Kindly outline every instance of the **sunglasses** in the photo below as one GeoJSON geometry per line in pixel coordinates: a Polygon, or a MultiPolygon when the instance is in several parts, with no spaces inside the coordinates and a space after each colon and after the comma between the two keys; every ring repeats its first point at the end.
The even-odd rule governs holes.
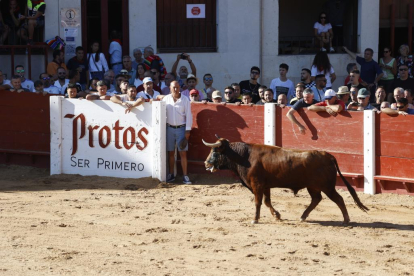
{"type": "Polygon", "coordinates": [[[45,78],[41,78],[44,80],[50,80],[50,77],[43,77],[45,78]]]}
{"type": "Polygon", "coordinates": [[[391,51],[385,50],[384,49],[384,53],[389,53],[391,51]]]}
{"type": "Polygon", "coordinates": [[[397,106],[398,109],[402,109],[406,106],[397,106]]]}
{"type": "Polygon", "coordinates": [[[232,92],[224,92],[224,94],[229,94],[230,95],[234,93],[232,92]]]}
{"type": "Polygon", "coordinates": [[[205,81],[212,81],[214,79],[211,77],[207,77],[209,78],[204,78],[205,81]]]}
{"type": "Polygon", "coordinates": [[[24,73],[26,71],[24,70],[16,70],[16,73],[24,73]]]}
{"type": "Polygon", "coordinates": [[[251,72],[251,74],[255,75],[259,75],[261,73],[257,72],[251,72]]]}
{"type": "Polygon", "coordinates": [[[320,19],[326,19],[326,17],[320,17],[320,19]]]}
{"type": "Polygon", "coordinates": [[[404,68],[400,68],[399,71],[408,71],[408,69],[404,68]]]}

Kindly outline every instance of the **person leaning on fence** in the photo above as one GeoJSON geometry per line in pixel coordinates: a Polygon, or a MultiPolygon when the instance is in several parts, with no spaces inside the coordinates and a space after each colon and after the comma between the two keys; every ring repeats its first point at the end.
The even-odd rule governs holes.
{"type": "Polygon", "coordinates": [[[129,85],[127,88],[127,94],[119,95],[115,95],[110,98],[111,101],[117,104],[119,104],[126,107],[125,114],[129,113],[132,109],[144,103],[146,101],[141,97],[137,97],[137,91],[135,85],[129,85]],[[132,104],[127,102],[133,102],[132,104]]]}
{"type": "Polygon", "coordinates": [[[258,92],[258,93],[260,100],[256,102],[256,105],[264,105],[266,103],[264,99],[264,93],[267,88],[267,87],[263,85],[259,87],[258,92]]]}
{"type": "Polygon", "coordinates": [[[325,101],[317,103],[313,105],[308,108],[310,111],[319,112],[326,112],[332,116],[336,117],[340,111],[345,110],[345,104],[341,101],[337,99],[337,96],[335,91],[331,89],[329,89],[325,92],[324,97],[325,101]]]}
{"type": "Polygon", "coordinates": [[[338,99],[345,103],[345,108],[351,101],[351,97],[350,93],[352,93],[349,91],[347,86],[342,86],[338,88],[338,92],[337,93],[338,99]]]}
{"type": "Polygon", "coordinates": [[[76,99],[80,99],[78,100],[85,99],[83,98],[87,95],[85,92],[79,91],[79,86],[73,83],[69,83],[67,86],[67,93],[65,94],[65,98],[76,99]]]}
{"type": "Polygon", "coordinates": [[[255,104],[251,101],[253,100],[252,95],[251,93],[246,93],[242,95],[242,104],[244,105],[248,105],[252,106],[255,104]]]}
{"type": "Polygon", "coordinates": [[[15,75],[19,75],[21,80],[21,86],[26,89],[27,89],[31,92],[35,91],[34,90],[34,83],[33,81],[26,78],[25,77],[25,67],[24,69],[23,65],[16,65],[15,68],[15,75]]]}
{"type": "Polygon", "coordinates": [[[35,89],[34,93],[39,94],[43,94],[41,95],[45,96],[49,93],[48,92],[44,90],[44,85],[42,81],[38,80],[34,82],[34,85],[35,89]]]}
{"type": "Polygon", "coordinates": [[[414,109],[409,108],[409,106],[408,102],[406,98],[399,98],[397,101],[397,110],[396,110],[389,108],[381,108],[381,112],[382,112],[389,115],[405,115],[403,116],[410,115],[414,115],[414,109]]]}
{"type": "Polygon", "coordinates": [[[382,102],[384,102],[386,97],[386,92],[384,88],[385,87],[379,86],[376,91],[375,94],[376,102],[371,104],[380,111],[381,107],[380,109],[382,102]]]}
{"type": "Polygon", "coordinates": [[[154,90],[154,83],[152,79],[153,78],[147,77],[143,80],[144,91],[142,91],[137,94],[137,98],[140,97],[147,100],[152,99],[157,99],[158,96],[162,94],[158,91],[154,90]]]}
{"type": "Polygon", "coordinates": [[[17,93],[24,92],[33,92],[28,89],[22,87],[22,83],[20,75],[13,75],[10,82],[11,88],[9,90],[12,92],[19,92],[17,93]]]}
{"type": "Polygon", "coordinates": [[[86,99],[91,101],[96,100],[110,100],[110,99],[112,95],[108,94],[107,91],[107,85],[105,81],[101,80],[97,83],[97,93],[91,93],[86,96],[86,99]]]}
{"type": "Polygon", "coordinates": [[[289,104],[292,105],[296,103],[299,100],[303,98],[303,92],[305,88],[306,88],[304,83],[301,82],[301,83],[296,84],[295,91],[296,95],[295,97],[291,99],[289,104]]]}
{"type": "Polygon", "coordinates": [[[357,97],[358,101],[357,103],[353,102],[350,103],[347,108],[348,111],[359,111],[370,110],[379,111],[379,110],[370,104],[369,100],[370,96],[370,92],[365,88],[359,89],[357,97]]]}
{"type": "Polygon", "coordinates": [[[314,94],[312,90],[310,88],[306,88],[303,92],[303,98],[297,101],[291,108],[287,113],[286,115],[290,121],[298,126],[301,134],[305,134],[306,133],[306,129],[303,125],[298,122],[294,115],[297,112],[301,109],[306,108],[317,103],[317,102],[314,98],[314,94]]]}
{"type": "Polygon", "coordinates": [[[222,101],[222,95],[220,91],[216,90],[217,91],[213,91],[212,95],[212,99],[213,103],[221,103],[222,101]]]}

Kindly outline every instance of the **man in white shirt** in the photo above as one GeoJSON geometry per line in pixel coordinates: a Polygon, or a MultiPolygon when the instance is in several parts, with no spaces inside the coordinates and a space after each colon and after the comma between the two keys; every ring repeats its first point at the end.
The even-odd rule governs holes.
{"type": "Polygon", "coordinates": [[[183,174],[183,184],[192,184],[187,173],[187,159],[188,141],[192,125],[192,117],[190,100],[186,97],[181,95],[179,82],[173,81],[170,85],[170,94],[163,97],[162,100],[166,103],[167,125],[167,149],[169,157],[169,173],[167,177],[167,182],[172,182],[175,180],[174,171],[175,160],[174,156],[175,146],[177,146],[180,155],[183,174]]]}
{"type": "Polygon", "coordinates": [[[34,82],[30,80],[25,78],[25,70],[23,66],[21,65],[17,65],[15,68],[15,74],[20,76],[21,80],[21,84],[22,88],[29,90],[30,92],[34,92],[35,91],[34,86],[34,82]]]}
{"type": "Polygon", "coordinates": [[[144,103],[146,101],[141,97],[136,100],[137,92],[136,88],[134,85],[130,85],[127,89],[127,94],[117,95],[112,96],[110,100],[115,103],[119,104],[126,107],[125,114],[130,113],[131,109],[144,103]],[[131,102],[135,102],[133,103],[128,103],[128,101],[131,102]]]}
{"type": "Polygon", "coordinates": [[[54,86],[50,84],[51,77],[49,74],[45,73],[41,73],[39,77],[39,79],[43,84],[43,90],[50,94],[60,94],[60,93],[57,87],[54,86]]]}
{"type": "Polygon", "coordinates": [[[64,94],[64,92],[63,87],[67,86],[68,82],[69,84],[69,79],[66,78],[66,71],[63,67],[59,67],[57,70],[58,78],[54,83],[54,86],[58,88],[60,94],[64,94]]]}
{"type": "Polygon", "coordinates": [[[274,96],[274,100],[276,100],[280,94],[285,94],[287,98],[288,102],[294,97],[295,97],[295,91],[293,82],[287,78],[287,73],[290,67],[286,64],[282,63],[279,67],[279,71],[280,77],[276,78],[271,81],[270,87],[273,91],[274,96]]]}
{"type": "Polygon", "coordinates": [[[152,78],[148,77],[147,77],[143,79],[143,81],[144,91],[140,92],[137,94],[137,98],[150,99],[155,99],[161,94],[159,91],[155,91],[153,88],[153,82],[152,78]]]}
{"type": "Polygon", "coordinates": [[[111,32],[111,42],[109,46],[110,61],[111,67],[114,72],[114,76],[118,74],[122,68],[122,49],[120,37],[118,32],[114,30],[114,31],[111,32]]]}

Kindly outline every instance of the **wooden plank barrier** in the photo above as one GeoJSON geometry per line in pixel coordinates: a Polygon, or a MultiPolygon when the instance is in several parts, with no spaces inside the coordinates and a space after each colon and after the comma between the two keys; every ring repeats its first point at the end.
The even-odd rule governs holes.
{"type": "Polygon", "coordinates": [[[45,96],[28,92],[21,92],[21,93],[6,91],[0,91],[1,98],[0,105],[0,163],[9,164],[25,165],[46,168],[50,168],[50,134],[49,95],[45,96]]]}
{"type": "MultiPolygon", "coordinates": [[[[278,107],[276,113],[276,130],[277,134],[276,145],[287,148],[306,150],[323,150],[328,152],[336,157],[339,167],[342,173],[351,185],[358,190],[363,191],[363,184],[364,170],[363,163],[364,159],[363,150],[363,112],[341,112],[338,116],[333,117],[324,112],[319,112],[301,111],[295,114],[297,119],[306,126],[307,130],[305,135],[300,133],[298,127],[294,124],[285,116],[289,109],[288,107],[282,109],[278,107]]],[[[346,186],[338,174],[337,181],[337,186],[346,186]]]]}
{"type": "MultiPolygon", "coordinates": [[[[276,107],[275,112],[275,142],[277,146],[296,149],[311,149],[328,151],[336,157],[342,173],[357,190],[364,191],[364,112],[342,112],[336,117],[332,117],[325,113],[316,113],[303,110],[295,115],[298,120],[305,123],[307,130],[305,135],[300,134],[296,125],[292,124],[286,116],[289,107],[284,108],[276,107]]],[[[32,93],[0,91],[1,98],[0,107],[0,163],[26,165],[50,168],[50,132],[49,97],[32,93]]],[[[210,149],[202,144],[202,139],[208,142],[216,141],[215,134],[228,139],[233,142],[239,141],[264,144],[265,126],[265,106],[244,106],[194,103],[192,107],[193,123],[189,144],[189,172],[194,173],[211,173],[205,171],[203,163],[208,155],[210,149]]],[[[375,114],[375,176],[377,193],[391,192],[396,193],[414,195],[414,132],[410,127],[414,120],[413,116],[403,116],[393,117],[383,114],[375,114]]],[[[342,180],[338,178],[337,182],[338,186],[343,186],[342,180]]],[[[230,175],[223,171],[219,173],[230,175]]]]}
{"type": "Polygon", "coordinates": [[[374,176],[377,186],[377,191],[382,193],[389,192],[414,195],[414,131],[411,127],[413,124],[413,116],[399,116],[393,117],[383,114],[379,114],[376,126],[376,176],[374,176]]]}

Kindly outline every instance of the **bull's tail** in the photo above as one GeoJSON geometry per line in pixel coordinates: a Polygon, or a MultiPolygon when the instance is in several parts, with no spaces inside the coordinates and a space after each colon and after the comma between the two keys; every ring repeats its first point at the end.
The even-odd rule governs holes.
{"type": "Polygon", "coordinates": [[[341,178],[347,187],[347,188],[354,200],[354,201],[359,208],[363,211],[365,212],[369,210],[366,206],[363,205],[358,196],[355,190],[349,183],[342,174],[340,170],[337,162],[335,157],[333,156],[332,155],[332,159],[339,174],[341,178]]]}

